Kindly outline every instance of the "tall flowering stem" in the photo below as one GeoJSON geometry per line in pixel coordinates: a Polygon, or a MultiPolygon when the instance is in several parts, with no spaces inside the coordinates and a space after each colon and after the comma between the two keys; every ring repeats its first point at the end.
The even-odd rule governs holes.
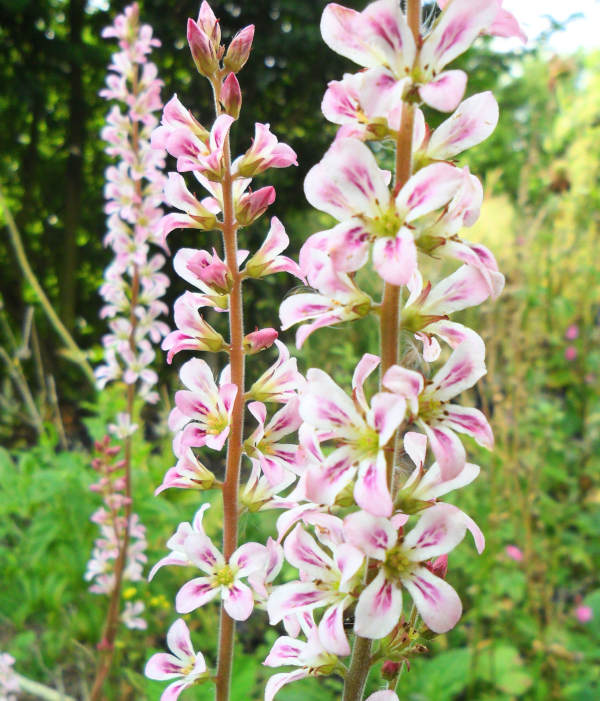
{"type": "MultiPolygon", "coordinates": [[[[233,180],[231,166],[231,152],[229,134],[226,135],[223,151],[223,212],[222,231],[226,265],[231,277],[231,286],[229,294],[229,353],[231,372],[231,381],[237,388],[231,416],[231,427],[227,452],[225,478],[222,489],[223,499],[223,556],[228,561],[238,545],[239,513],[238,497],[242,454],[244,415],[245,362],[242,287],[242,277],[238,263],[237,226],[234,209],[233,180]]],[[[230,617],[222,604],[221,611],[218,648],[218,662],[216,680],[216,696],[218,701],[229,699],[233,660],[235,628],[235,620],[230,617]]],[[[211,81],[214,94],[217,119],[222,113],[222,75],[211,81]]]]}
{"type": "Polygon", "coordinates": [[[116,18],[114,25],[105,29],[102,36],[118,39],[120,51],[113,55],[106,87],[100,94],[107,99],[119,101],[125,107],[125,113],[116,105],[111,108],[102,135],[107,144],[106,153],[121,160],[107,169],[106,202],[109,229],[104,242],[114,250],[115,258],[107,269],[101,293],[106,303],[101,315],[110,319],[110,333],[104,336],[105,362],[95,371],[99,387],[103,388],[109,381],[122,380],[126,386],[126,408],[109,431],[123,443],[123,458],[119,465],[124,474],[117,480],[112,479],[110,468],[95,487],[104,493],[107,510],[100,509],[93,517],[102,528],[104,537],[98,539],[87,577],[95,580],[91,590],[110,596],[102,638],[99,644],[100,658],[90,698],[94,701],[101,697],[103,684],[110,671],[120,621],[129,627],[146,627],[139,614],[144,610],[142,602],[128,603],[121,614],[121,590],[124,579],[141,580],[141,563],[145,562],[143,529],[132,509],[132,438],[137,428],[134,417],[136,395],[153,404],[159,398],[154,388],[158,378],[150,366],[155,356],[152,346],[166,335],[168,328],[158,317],[168,309],[161,300],[169,280],[160,270],[165,258],[151,251],[151,244],[162,244],[156,226],[163,213],[161,209],[165,152],[150,148],[150,133],[159,122],[153,113],[162,107],[156,66],[146,57],[160,42],[152,36],[151,26],[139,24],[139,6],[135,2],[116,18]],[[122,513],[115,510],[117,504],[122,513]]]}
{"type": "Polygon", "coordinates": [[[176,328],[163,342],[169,364],[175,354],[184,351],[225,352],[230,362],[223,368],[217,385],[207,362],[195,357],[182,364],[179,376],[187,389],[177,392],[169,423],[175,434],[173,446],[177,464],[168,471],[157,492],[172,487],[204,490],[219,487],[223,502],[222,549],[217,549],[205,533],[202,521],[208,502],[202,505],[191,523],[182,523],[167,544],[172,552],[155,565],[151,577],[164,565],[196,566],[205,574],[182,585],[175,602],[178,613],[187,613],[216,598],[221,601],[217,669],[211,676],[200,653],[194,653],[191,642],[183,650],[174,637],[191,639],[182,619],[174,623],[168,633],[168,645],[181,662],[160,652],[149,660],[145,672],[152,679],[180,678],[165,689],[162,699],[172,699],[189,686],[214,680],[217,701],[226,701],[230,694],[236,621],[248,619],[256,603],[264,606],[271,582],[281,565],[280,548],[272,539],[268,544],[245,543],[238,547],[239,513],[258,511],[295,480],[289,469],[295,457],[289,446],[276,444],[277,438],[297,430],[296,392],[302,379],[274,328],[258,329],[245,335],[243,315],[243,282],[281,271],[300,275],[298,265],[281,254],[289,242],[283,226],[275,216],[263,245],[252,255],[238,247],[239,230],[256,223],[276,197],[271,185],[253,191],[249,187],[252,179],[270,168],[296,164],[296,153],[272,134],[268,124],[256,124],[253,142],[247,152],[232,160],[229,132],[234,127],[243,103],[237,75],[249,57],[255,27],[247,26],[235,35],[227,48],[221,44],[220,24],[206,1],[202,3],[197,20],[189,19],[187,35],[192,57],[199,73],[211,84],[215,107],[215,121],[208,130],[174,96],[165,107],[161,126],[154,131],[151,142],[177,159],[177,172],[170,172],[165,187],[165,201],[180,211],[165,215],[160,228],[165,238],[175,229],[219,230],[222,238],[223,258],[215,251],[181,248],[173,258],[176,273],[199,291],[185,293],[173,305],[176,328]],[[257,354],[276,343],[281,358],[246,390],[245,383],[246,356],[257,354]],[[227,445],[222,482],[201,463],[195,449],[202,448],[221,451],[227,445]],[[206,322],[199,310],[207,307],[228,317],[228,340],[206,322]],[[200,200],[188,189],[181,173],[191,173],[209,195],[200,200]],[[245,404],[260,424],[249,436],[244,436],[245,404]],[[242,486],[240,478],[243,454],[254,464],[248,483],[242,486]],[[290,404],[267,422],[265,402],[290,404]]]}
{"type": "MultiPolygon", "coordinates": [[[[380,345],[381,349],[380,386],[386,371],[399,361],[399,353],[401,286],[385,281],[380,311],[380,345]]],[[[412,148],[414,125],[414,109],[412,104],[405,101],[402,105],[401,119],[396,142],[395,173],[395,193],[399,193],[401,189],[408,181],[412,173],[412,148]]],[[[352,701],[362,698],[364,688],[371,666],[371,655],[372,639],[356,635],[354,642],[351,661],[345,681],[343,701],[352,701]]],[[[406,11],[406,20],[417,46],[420,42],[421,0],[407,0],[406,11]]],[[[388,449],[385,454],[386,466],[386,478],[389,490],[393,493],[394,463],[396,455],[396,430],[388,445],[388,449]]]]}

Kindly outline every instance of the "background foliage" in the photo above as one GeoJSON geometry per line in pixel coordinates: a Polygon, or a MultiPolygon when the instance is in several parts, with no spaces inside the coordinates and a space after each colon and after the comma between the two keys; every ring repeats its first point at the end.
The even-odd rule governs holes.
{"type": "MultiPolygon", "coordinates": [[[[489,546],[480,558],[467,542],[451,557],[449,578],[463,597],[466,614],[452,634],[438,637],[402,678],[401,697],[413,701],[544,699],[592,700],[600,697],[600,546],[597,539],[600,496],[600,294],[600,55],[550,56],[542,44],[518,55],[492,53],[484,42],[467,57],[471,92],[492,88],[501,104],[502,120],[492,139],[469,154],[470,167],[485,180],[487,198],[481,220],[469,236],[492,247],[507,278],[507,290],[496,304],[465,313],[468,324],[481,329],[488,345],[488,375],[472,400],[490,415],[498,443],[493,455],[471,448],[483,470],[479,481],[461,493],[460,504],[486,531],[489,546]],[[580,603],[592,607],[594,619],[583,625],[573,613],[580,603]],[[524,551],[521,563],[509,558],[504,549],[512,543],[524,551]],[[573,324],[579,332],[575,340],[564,337],[573,324]]],[[[94,476],[89,466],[91,440],[101,437],[123,400],[118,388],[98,396],[84,385],[79,369],[64,359],[58,342],[19,271],[7,239],[0,240],[1,437],[0,480],[0,649],[15,655],[19,672],[83,699],[91,676],[104,603],[88,592],[82,578],[96,528],[87,520],[99,501],[87,488],[94,476]],[[24,380],[45,425],[37,436],[19,382],[24,380]]],[[[21,231],[31,264],[66,325],[93,357],[104,329],[97,290],[108,255],[100,243],[105,229],[102,205],[103,170],[107,164],[98,135],[107,106],[98,97],[112,47],[97,37],[122,4],[103,10],[79,0],[0,0],[1,78],[0,183],[21,231]]],[[[273,210],[285,223],[295,249],[324,223],[299,195],[304,173],[320,158],[333,134],[320,115],[319,104],[326,82],[342,74],[346,65],[323,45],[317,29],[323,2],[253,0],[212,4],[227,34],[250,22],[257,24],[256,50],[241,77],[248,108],[238,134],[251,134],[253,121],[265,121],[298,151],[300,168],[277,174],[278,199],[273,210]]],[[[164,554],[164,542],[177,523],[193,516],[198,495],[171,492],[156,499],[150,495],[173,458],[164,425],[174,373],[163,368],[163,403],[145,416],[145,433],[134,449],[136,507],[149,530],[151,564],[164,554]]],[[[185,575],[164,569],[151,584],[138,588],[151,615],[148,632],[124,632],[110,699],[159,699],[160,687],[140,675],[146,658],[164,645],[163,635],[173,617],[172,598],[185,575]]],[[[185,19],[196,12],[196,2],[146,0],[142,12],[164,44],[155,57],[169,97],[174,91],[203,118],[209,119],[208,92],[192,72],[184,39],[185,19]]],[[[344,383],[361,354],[376,348],[376,327],[368,319],[343,329],[324,329],[310,339],[300,357],[303,370],[318,363],[344,383]]],[[[274,638],[261,615],[242,625],[233,699],[260,699],[267,672],[260,664],[274,638]]],[[[249,304],[248,324],[277,325],[276,309],[289,283],[280,275],[249,304]]],[[[337,699],[340,685],[335,680],[298,682],[280,694],[282,701],[337,699]]],[[[197,647],[213,655],[216,608],[207,607],[189,617],[197,647]]],[[[219,509],[210,510],[208,532],[218,532],[219,509]]],[[[267,519],[254,536],[265,539],[272,529],[267,519]]],[[[173,248],[185,244],[185,235],[174,233],[173,248]]],[[[188,698],[209,698],[201,687],[188,698]]]]}

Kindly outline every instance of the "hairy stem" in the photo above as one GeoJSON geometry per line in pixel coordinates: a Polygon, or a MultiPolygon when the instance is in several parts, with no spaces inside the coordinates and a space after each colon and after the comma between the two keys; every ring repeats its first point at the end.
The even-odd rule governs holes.
{"type": "MultiPolygon", "coordinates": [[[[237,391],[232,414],[227,454],[225,479],[222,487],[223,499],[223,555],[227,562],[237,546],[238,538],[239,512],[238,499],[243,438],[245,357],[243,347],[244,332],[243,327],[242,281],[237,260],[237,224],[235,220],[233,197],[233,181],[231,171],[231,151],[228,136],[224,148],[223,205],[223,238],[225,253],[225,260],[233,280],[233,284],[229,298],[230,352],[231,382],[236,385],[237,391]]],[[[235,623],[221,605],[218,650],[218,657],[216,681],[216,701],[228,701],[230,692],[235,636],[235,623]]],[[[212,81],[215,100],[216,114],[220,115],[220,77],[212,81]]]]}
{"type": "MultiPolygon", "coordinates": [[[[400,319],[400,288],[385,282],[381,308],[380,326],[381,361],[380,372],[381,379],[390,367],[398,362],[400,319]]],[[[343,701],[361,701],[370,667],[371,640],[355,636],[350,666],[345,681],[343,701]]],[[[404,103],[400,130],[398,134],[396,153],[395,186],[393,192],[397,193],[408,180],[412,172],[412,144],[414,121],[414,108],[410,103],[404,103]]],[[[418,47],[420,38],[421,0],[407,0],[407,20],[418,47]]],[[[392,449],[386,451],[386,460],[388,485],[391,489],[392,483],[396,435],[388,442],[392,449]]]]}

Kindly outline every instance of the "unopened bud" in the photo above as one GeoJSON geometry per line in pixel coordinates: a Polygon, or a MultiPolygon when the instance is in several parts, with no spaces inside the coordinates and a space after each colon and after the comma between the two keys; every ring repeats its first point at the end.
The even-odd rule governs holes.
{"type": "Polygon", "coordinates": [[[204,0],[201,5],[197,21],[199,27],[211,42],[217,53],[221,40],[221,34],[219,22],[208,2],[204,0]]]}
{"type": "Polygon", "coordinates": [[[242,102],[242,96],[239,83],[234,73],[230,73],[223,83],[221,90],[220,100],[226,112],[235,119],[237,119],[240,113],[242,102]]]}
{"type": "Polygon", "coordinates": [[[246,335],[243,341],[243,346],[245,353],[251,355],[259,352],[272,346],[278,336],[278,332],[272,328],[267,328],[263,329],[258,329],[246,335]]]}
{"type": "Polygon", "coordinates": [[[258,219],[275,200],[275,189],[271,186],[266,186],[254,192],[247,193],[241,197],[236,208],[236,220],[240,226],[246,226],[258,219]]]}
{"type": "Polygon", "coordinates": [[[403,664],[402,660],[398,662],[390,660],[386,660],[382,666],[381,672],[384,679],[388,681],[395,680],[403,664]]]}
{"type": "Polygon", "coordinates": [[[214,249],[212,255],[206,251],[202,250],[198,250],[187,262],[187,268],[203,282],[210,287],[219,293],[224,294],[228,293],[231,289],[233,282],[229,268],[219,257],[214,249]]]}
{"type": "Polygon", "coordinates": [[[207,35],[192,18],[188,19],[187,34],[187,39],[195,65],[200,74],[208,77],[214,74],[218,68],[218,58],[213,44],[207,35]]]}
{"type": "Polygon", "coordinates": [[[238,32],[234,37],[229,45],[227,52],[224,59],[224,68],[235,73],[240,71],[248,60],[252,45],[254,34],[254,25],[249,25],[238,32]]]}
{"type": "Polygon", "coordinates": [[[445,579],[447,573],[448,567],[448,556],[445,554],[440,556],[430,564],[427,564],[427,567],[433,574],[442,579],[445,579]]]}

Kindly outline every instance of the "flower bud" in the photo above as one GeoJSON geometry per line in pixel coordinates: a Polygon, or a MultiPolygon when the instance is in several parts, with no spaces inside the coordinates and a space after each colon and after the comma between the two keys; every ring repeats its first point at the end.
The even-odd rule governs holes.
{"type": "Polygon", "coordinates": [[[237,119],[241,110],[242,96],[239,83],[234,73],[230,73],[223,83],[221,91],[220,100],[226,112],[235,119],[237,119]]]}
{"type": "Polygon", "coordinates": [[[265,212],[269,205],[273,203],[275,199],[275,189],[271,186],[266,186],[254,192],[249,192],[243,195],[238,202],[236,208],[236,217],[237,221],[240,226],[247,226],[256,220],[265,212]]]}
{"type": "Polygon", "coordinates": [[[381,672],[384,679],[390,681],[395,680],[403,664],[403,661],[398,661],[386,660],[382,666],[381,672]]]}
{"type": "Polygon", "coordinates": [[[273,345],[278,336],[278,332],[272,328],[267,328],[263,329],[258,329],[246,335],[243,341],[243,347],[246,354],[251,355],[259,352],[273,345]]]}
{"type": "Polygon", "coordinates": [[[254,25],[249,25],[238,32],[234,37],[229,45],[227,52],[224,59],[224,67],[228,70],[235,73],[240,71],[247,61],[250,53],[254,34],[254,25]]]}
{"type": "Polygon", "coordinates": [[[441,555],[437,558],[433,562],[429,568],[432,573],[442,579],[445,579],[447,573],[448,567],[448,554],[443,554],[445,555],[441,555]]]}
{"type": "Polygon", "coordinates": [[[222,294],[228,293],[231,289],[233,282],[229,268],[219,257],[214,249],[212,255],[206,251],[202,250],[197,251],[187,262],[187,268],[203,282],[210,287],[222,294]]]}
{"type": "Polygon", "coordinates": [[[188,19],[187,34],[187,38],[195,65],[200,74],[208,77],[214,74],[218,68],[218,58],[214,46],[207,35],[192,18],[188,19]]]}
{"type": "Polygon", "coordinates": [[[219,22],[208,2],[204,0],[201,5],[197,21],[198,26],[205,34],[217,52],[221,41],[221,34],[219,22]]]}

